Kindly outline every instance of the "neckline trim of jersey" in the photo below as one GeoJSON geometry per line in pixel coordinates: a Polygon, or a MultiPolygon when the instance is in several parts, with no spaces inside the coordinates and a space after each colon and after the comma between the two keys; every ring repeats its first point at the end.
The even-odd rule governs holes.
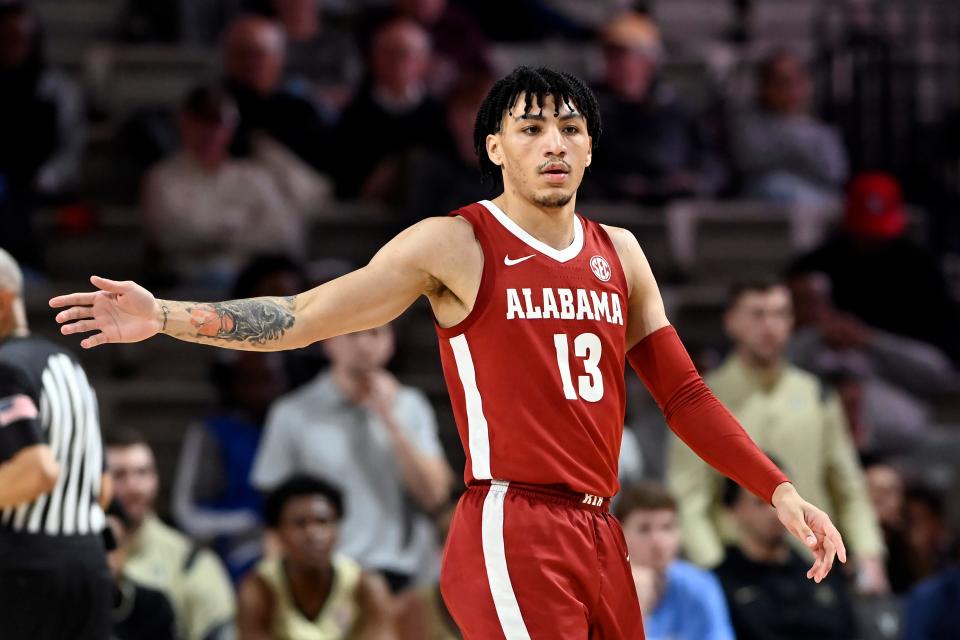
{"type": "Polygon", "coordinates": [[[574,214],[574,238],[569,246],[561,250],[556,249],[537,239],[522,228],[495,204],[488,200],[483,200],[479,203],[484,206],[505,229],[532,248],[558,262],[564,263],[576,257],[582,249],[584,244],[584,234],[582,224],[578,215],[574,214]]]}

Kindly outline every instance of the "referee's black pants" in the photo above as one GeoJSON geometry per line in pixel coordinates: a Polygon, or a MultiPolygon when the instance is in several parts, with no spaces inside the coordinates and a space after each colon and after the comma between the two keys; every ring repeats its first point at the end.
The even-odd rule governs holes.
{"type": "Polygon", "coordinates": [[[0,532],[0,637],[4,640],[106,640],[110,638],[112,623],[112,582],[106,562],[103,538],[98,535],[70,536],[50,536],[0,532]]]}

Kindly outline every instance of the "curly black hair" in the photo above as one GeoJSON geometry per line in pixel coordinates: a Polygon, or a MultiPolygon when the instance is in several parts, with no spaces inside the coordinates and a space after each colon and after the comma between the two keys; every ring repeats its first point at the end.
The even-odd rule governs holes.
{"type": "Polygon", "coordinates": [[[480,162],[481,177],[485,180],[489,178],[499,182],[502,176],[501,169],[490,160],[486,151],[486,136],[499,132],[504,114],[510,111],[520,95],[525,95],[524,114],[529,113],[533,106],[534,99],[541,106],[548,94],[554,96],[557,107],[562,103],[582,114],[595,149],[599,140],[602,128],[597,99],[594,93],[582,80],[571,74],[543,67],[533,68],[521,66],[495,83],[479,108],[474,129],[474,147],[480,162]]]}
{"type": "Polygon", "coordinates": [[[267,495],[264,504],[264,519],[268,528],[275,529],[279,527],[283,510],[287,503],[294,498],[304,496],[321,496],[327,499],[333,507],[338,520],[343,519],[344,509],[342,492],[335,486],[321,479],[303,474],[299,474],[290,477],[278,486],[267,495]]]}

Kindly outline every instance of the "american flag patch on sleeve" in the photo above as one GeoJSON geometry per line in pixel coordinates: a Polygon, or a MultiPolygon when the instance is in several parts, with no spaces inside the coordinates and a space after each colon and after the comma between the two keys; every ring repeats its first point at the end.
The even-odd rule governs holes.
{"type": "Polygon", "coordinates": [[[27,395],[23,394],[18,394],[0,399],[0,429],[20,420],[34,419],[38,416],[38,411],[36,406],[32,399],[27,395]]]}

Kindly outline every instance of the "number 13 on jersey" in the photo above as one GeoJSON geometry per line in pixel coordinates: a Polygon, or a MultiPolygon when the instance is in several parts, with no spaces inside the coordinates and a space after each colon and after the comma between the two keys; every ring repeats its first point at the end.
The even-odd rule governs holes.
{"type": "Polygon", "coordinates": [[[583,333],[575,337],[573,341],[574,356],[583,359],[584,370],[587,375],[578,376],[576,389],[572,378],[570,367],[569,338],[568,334],[554,334],[554,341],[562,386],[565,398],[571,400],[582,399],[589,402],[598,402],[603,396],[604,390],[601,372],[598,366],[601,356],[601,343],[599,337],[592,333],[583,333]]]}

